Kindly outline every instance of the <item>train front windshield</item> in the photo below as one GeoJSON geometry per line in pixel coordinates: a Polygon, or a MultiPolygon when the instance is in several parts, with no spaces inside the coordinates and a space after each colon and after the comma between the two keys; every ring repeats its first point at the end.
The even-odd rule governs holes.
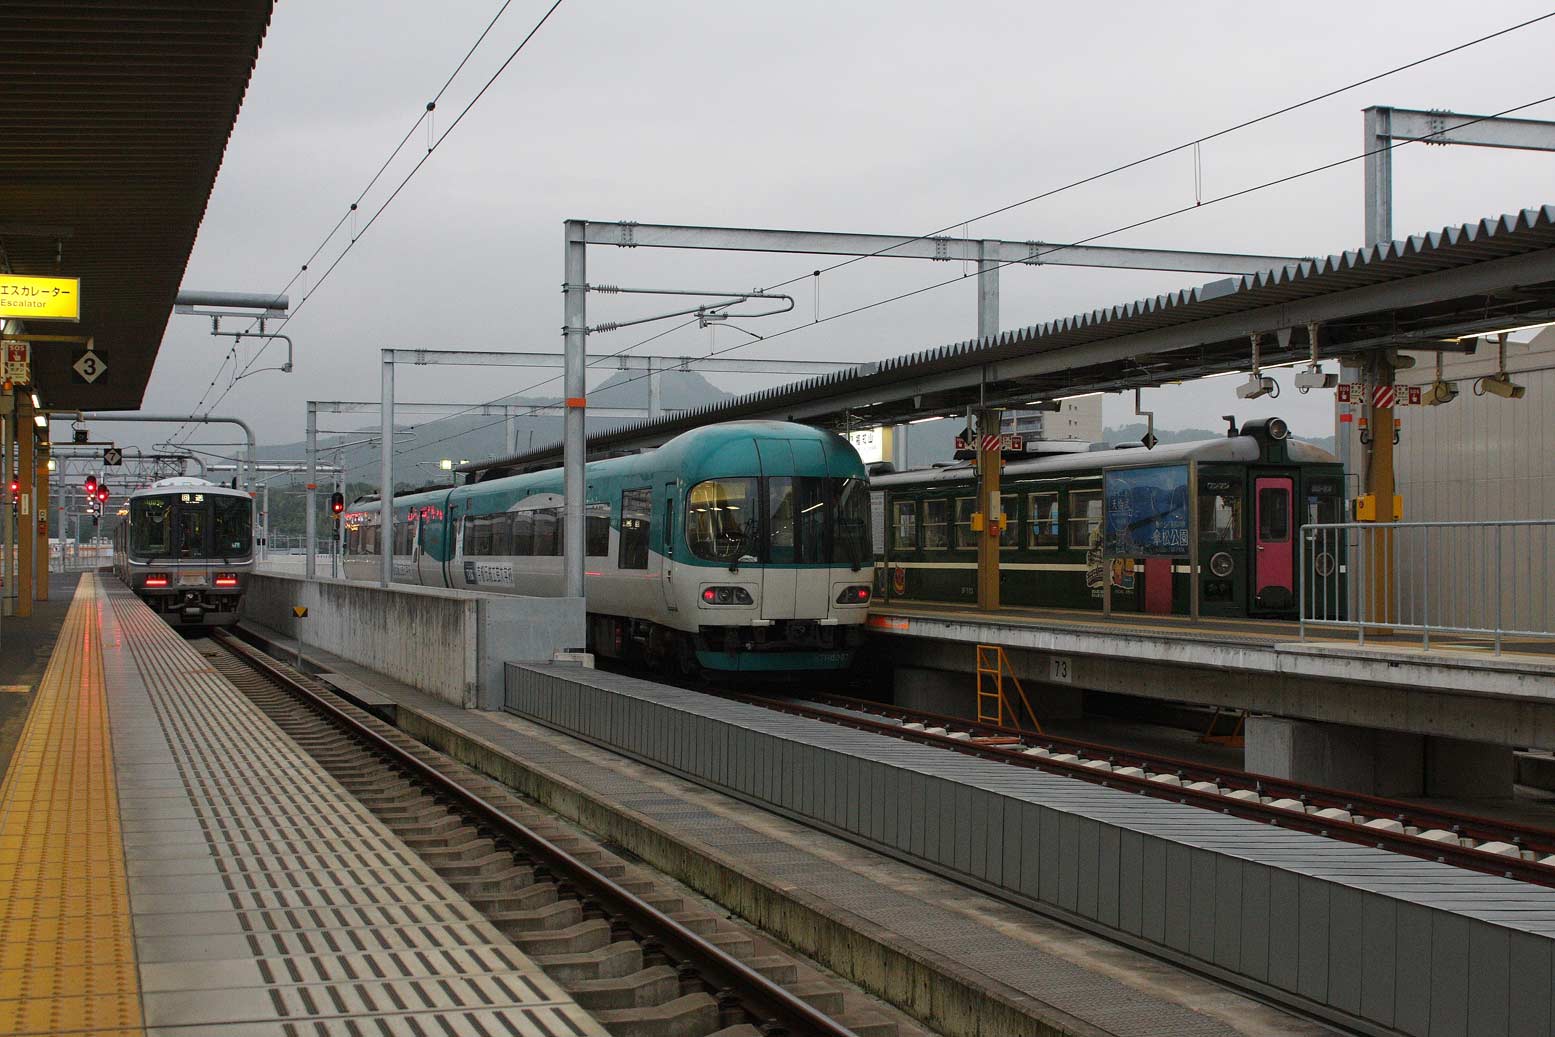
{"type": "Polygon", "coordinates": [[[786,477],[710,479],[693,487],[687,499],[687,537],[694,555],[708,560],[729,563],[746,558],[769,564],[840,564],[860,567],[872,561],[868,484],[856,478],[786,477]]]}
{"type": "Polygon", "coordinates": [[[131,499],[129,549],[131,557],[139,561],[219,558],[224,559],[245,558],[251,553],[252,502],[246,498],[226,495],[209,495],[198,492],[179,492],[131,499]]]}

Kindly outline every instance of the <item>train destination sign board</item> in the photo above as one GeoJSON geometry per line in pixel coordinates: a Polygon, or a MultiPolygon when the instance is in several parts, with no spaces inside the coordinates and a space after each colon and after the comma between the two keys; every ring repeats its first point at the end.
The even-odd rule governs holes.
{"type": "Polygon", "coordinates": [[[1104,519],[1103,525],[1104,555],[1111,558],[1180,557],[1189,554],[1189,470],[1187,465],[1163,465],[1105,470],[1103,477],[1104,519]]]}
{"type": "Polygon", "coordinates": [[[79,278],[24,275],[0,273],[0,318],[67,320],[78,322],[80,318],[80,287],[79,278]]]}

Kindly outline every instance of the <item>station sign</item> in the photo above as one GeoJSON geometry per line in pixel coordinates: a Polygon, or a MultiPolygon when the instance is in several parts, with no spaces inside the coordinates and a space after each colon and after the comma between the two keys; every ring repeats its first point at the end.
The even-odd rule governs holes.
{"type": "Polygon", "coordinates": [[[0,318],[64,320],[78,322],[80,318],[80,285],[79,278],[40,276],[0,273],[0,318]]]}
{"type": "Polygon", "coordinates": [[[1180,557],[1189,555],[1189,470],[1187,465],[1163,465],[1105,470],[1103,477],[1104,514],[1103,531],[1103,554],[1109,558],[1180,557]]]}
{"type": "Polygon", "coordinates": [[[859,455],[861,461],[866,464],[878,463],[885,460],[885,430],[879,426],[848,432],[847,439],[859,455]]]}

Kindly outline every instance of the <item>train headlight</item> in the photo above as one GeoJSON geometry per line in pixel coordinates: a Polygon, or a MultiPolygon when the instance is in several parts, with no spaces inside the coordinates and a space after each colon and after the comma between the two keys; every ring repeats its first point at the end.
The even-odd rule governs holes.
{"type": "Polygon", "coordinates": [[[702,603],[706,605],[742,605],[746,606],[754,604],[753,598],[745,588],[738,586],[707,586],[701,592],[702,603]]]}
{"type": "Polygon", "coordinates": [[[1215,554],[1209,559],[1209,566],[1211,573],[1218,577],[1223,578],[1230,576],[1234,568],[1234,560],[1229,553],[1222,551],[1215,554]]]}
{"type": "Polygon", "coordinates": [[[871,598],[871,589],[867,584],[844,587],[835,599],[837,604],[846,605],[859,605],[868,604],[871,598]]]}

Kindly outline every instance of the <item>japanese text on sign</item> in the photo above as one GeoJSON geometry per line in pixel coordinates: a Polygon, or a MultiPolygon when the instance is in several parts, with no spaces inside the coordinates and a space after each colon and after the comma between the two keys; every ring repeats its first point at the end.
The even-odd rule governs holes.
{"type": "Polygon", "coordinates": [[[1189,554],[1189,473],[1186,464],[1106,470],[1103,486],[1105,502],[1103,537],[1104,555],[1111,558],[1178,557],[1189,554]]]}
{"type": "Polygon", "coordinates": [[[51,319],[80,321],[80,291],[78,278],[22,275],[0,273],[0,318],[51,319]]]}

